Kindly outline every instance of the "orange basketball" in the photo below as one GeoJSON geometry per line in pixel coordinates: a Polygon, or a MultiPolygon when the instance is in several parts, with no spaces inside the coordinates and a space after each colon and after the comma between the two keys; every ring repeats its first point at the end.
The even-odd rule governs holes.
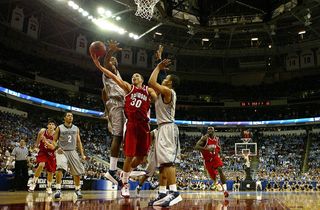
{"type": "Polygon", "coordinates": [[[96,42],[92,42],[89,48],[90,53],[94,54],[98,57],[104,56],[106,53],[106,47],[104,43],[100,41],[94,41],[96,42]]]}

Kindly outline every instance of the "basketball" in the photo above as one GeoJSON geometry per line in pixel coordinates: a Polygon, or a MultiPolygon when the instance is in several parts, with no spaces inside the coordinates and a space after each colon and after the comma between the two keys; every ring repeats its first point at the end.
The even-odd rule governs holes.
{"type": "Polygon", "coordinates": [[[104,43],[100,41],[94,41],[96,42],[92,42],[89,48],[90,53],[94,54],[98,57],[104,56],[106,52],[106,47],[104,43]]]}

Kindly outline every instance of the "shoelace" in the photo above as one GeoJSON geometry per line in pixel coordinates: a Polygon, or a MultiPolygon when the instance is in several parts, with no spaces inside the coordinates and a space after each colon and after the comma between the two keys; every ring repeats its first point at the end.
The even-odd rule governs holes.
{"type": "Polygon", "coordinates": [[[166,201],[170,201],[171,200],[175,197],[174,196],[173,194],[169,194],[168,199],[167,197],[166,201]]]}

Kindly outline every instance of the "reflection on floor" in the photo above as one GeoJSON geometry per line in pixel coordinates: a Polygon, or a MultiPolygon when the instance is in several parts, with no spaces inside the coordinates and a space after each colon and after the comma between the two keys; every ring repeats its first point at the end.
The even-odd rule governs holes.
{"type": "MultiPolygon", "coordinates": [[[[320,192],[240,192],[230,193],[229,198],[225,199],[222,193],[201,191],[181,191],[183,201],[170,208],[172,210],[184,209],[201,210],[216,210],[221,209],[226,210],[230,209],[245,210],[258,210],[262,209],[267,210],[273,210],[292,209],[296,210],[305,209],[315,210],[320,209],[320,192]]],[[[85,209],[103,209],[112,210],[116,209],[127,210],[152,209],[169,209],[158,207],[148,207],[148,201],[156,196],[156,191],[142,191],[139,197],[132,191],[130,199],[123,199],[117,191],[83,191],[83,199],[77,200],[73,191],[64,191],[61,200],[55,200],[52,196],[48,196],[45,192],[36,192],[32,193],[24,192],[0,192],[0,209],[35,209],[33,210],[44,209],[48,210],[55,209],[64,209],[68,210],[85,209]]]]}

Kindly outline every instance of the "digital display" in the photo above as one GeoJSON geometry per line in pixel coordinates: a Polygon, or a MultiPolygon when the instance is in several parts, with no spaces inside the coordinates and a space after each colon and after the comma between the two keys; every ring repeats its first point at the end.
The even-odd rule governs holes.
{"type": "Polygon", "coordinates": [[[242,101],[244,102],[240,102],[240,106],[243,107],[250,107],[265,106],[271,106],[271,101],[242,101]]]}

